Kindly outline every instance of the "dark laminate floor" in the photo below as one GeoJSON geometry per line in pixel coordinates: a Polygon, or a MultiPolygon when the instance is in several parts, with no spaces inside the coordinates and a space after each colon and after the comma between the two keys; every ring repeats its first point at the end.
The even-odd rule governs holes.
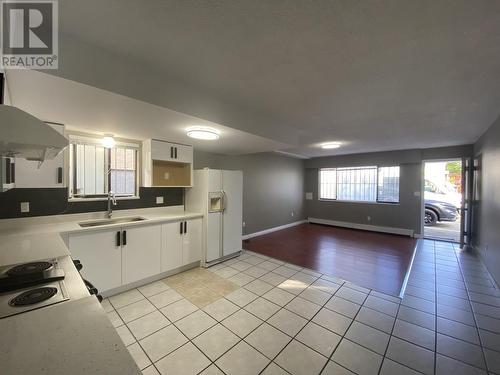
{"type": "Polygon", "coordinates": [[[315,224],[304,224],[250,239],[243,242],[243,248],[250,250],[323,273],[336,276],[360,285],[393,295],[399,295],[400,290],[412,257],[417,241],[409,237],[328,226],[315,224]]]}

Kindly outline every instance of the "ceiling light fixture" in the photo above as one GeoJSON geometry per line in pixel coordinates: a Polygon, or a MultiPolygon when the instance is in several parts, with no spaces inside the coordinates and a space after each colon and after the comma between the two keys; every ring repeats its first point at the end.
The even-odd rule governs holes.
{"type": "Polygon", "coordinates": [[[339,142],[329,142],[321,145],[321,148],[326,149],[335,149],[340,147],[341,145],[341,143],[339,142]]]}
{"type": "Polygon", "coordinates": [[[192,138],[203,140],[215,140],[219,139],[220,135],[220,132],[216,129],[210,127],[198,126],[194,126],[196,127],[191,127],[187,129],[187,135],[192,138]]]}
{"type": "Polygon", "coordinates": [[[110,149],[114,147],[116,143],[114,137],[111,135],[104,135],[101,141],[102,145],[106,148],[110,149]]]}

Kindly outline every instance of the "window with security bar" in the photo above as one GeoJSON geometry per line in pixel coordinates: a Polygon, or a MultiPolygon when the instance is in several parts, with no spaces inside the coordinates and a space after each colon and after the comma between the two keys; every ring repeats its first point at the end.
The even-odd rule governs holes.
{"type": "Polygon", "coordinates": [[[399,166],[382,167],[372,166],[364,167],[324,168],[319,170],[319,199],[324,200],[350,201],[365,202],[399,203],[399,166]]]}
{"type": "Polygon", "coordinates": [[[112,148],[106,148],[101,144],[99,140],[89,139],[82,139],[81,137],[75,140],[70,138],[70,144],[69,171],[70,181],[69,198],[97,198],[107,196],[110,191],[114,193],[117,197],[138,197],[138,179],[138,156],[139,146],[132,144],[124,144],[118,143],[112,148]]]}

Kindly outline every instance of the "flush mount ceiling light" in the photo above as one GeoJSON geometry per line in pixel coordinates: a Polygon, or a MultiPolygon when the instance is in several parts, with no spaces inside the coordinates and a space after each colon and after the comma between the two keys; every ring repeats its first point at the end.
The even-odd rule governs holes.
{"type": "Polygon", "coordinates": [[[340,147],[341,145],[341,143],[339,142],[329,142],[327,143],[323,143],[321,146],[321,148],[326,149],[335,149],[340,147]]]}
{"type": "Polygon", "coordinates": [[[104,147],[109,149],[114,147],[116,142],[115,141],[114,137],[111,135],[104,135],[101,141],[101,142],[104,147]]]}
{"type": "Polygon", "coordinates": [[[192,138],[203,140],[215,140],[219,139],[220,135],[220,132],[216,129],[208,127],[198,126],[194,126],[196,127],[191,127],[187,129],[187,135],[192,138]]]}

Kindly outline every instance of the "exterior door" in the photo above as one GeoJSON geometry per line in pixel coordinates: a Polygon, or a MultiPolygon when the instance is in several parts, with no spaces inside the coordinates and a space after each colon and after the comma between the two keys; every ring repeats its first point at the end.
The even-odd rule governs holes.
{"type": "Polygon", "coordinates": [[[471,165],[471,158],[467,157],[462,157],[462,197],[460,213],[461,213],[460,232],[460,248],[470,245],[471,241],[471,207],[472,175],[473,169],[471,165]]]}
{"type": "Polygon", "coordinates": [[[241,171],[222,171],[224,211],[222,216],[223,228],[223,256],[229,255],[242,250],[242,211],[243,189],[243,175],[241,171]]]}

